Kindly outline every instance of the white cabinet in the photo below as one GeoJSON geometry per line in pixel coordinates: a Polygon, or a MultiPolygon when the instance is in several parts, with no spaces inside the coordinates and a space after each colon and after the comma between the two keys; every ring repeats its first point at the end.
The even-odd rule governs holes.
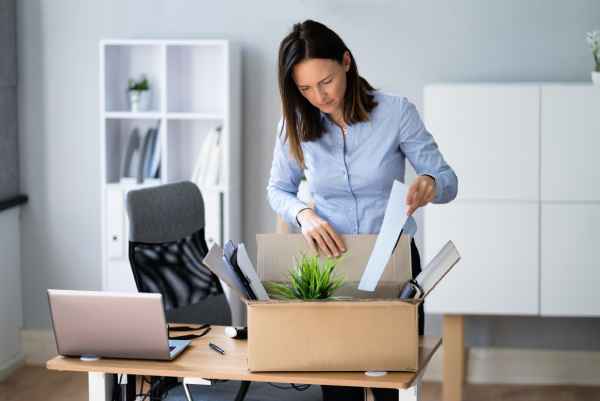
{"type": "Polygon", "coordinates": [[[428,205],[425,217],[424,231],[426,235],[426,247],[423,260],[430,260],[441,247],[450,239],[454,242],[461,255],[461,262],[439,284],[426,301],[426,309],[428,313],[493,314],[509,314],[534,315],[538,313],[538,206],[534,203],[500,202],[472,202],[464,201],[449,205],[428,205]]]}
{"type": "Polygon", "coordinates": [[[560,201],[600,201],[600,169],[598,163],[600,144],[600,87],[592,86],[560,86],[546,86],[542,88],[542,125],[541,148],[542,153],[541,168],[541,200],[560,201]]]}
{"type": "Polygon", "coordinates": [[[449,164],[455,168],[459,180],[458,199],[446,206],[429,205],[425,210],[424,251],[426,261],[448,239],[455,240],[463,259],[431,295],[427,308],[428,312],[466,314],[535,314],[545,316],[600,316],[600,293],[596,288],[600,278],[600,264],[595,254],[600,222],[600,170],[596,165],[600,143],[600,88],[582,84],[441,84],[427,87],[425,91],[425,124],[433,134],[449,164]]]}
{"type": "Polygon", "coordinates": [[[483,199],[538,200],[539,164],[539,88],[531,85],[512,85],[508,86],[494,85],[436,85],[425,88],[425,112],[426,126],[433,134],[445,157],[450,163],[459,178],[460,186],[457,199],[483,199]]]}
{"type": "Polygon", "coordinates": [[[545,316],[600,316],[600,292],[597,285],[600,280],[600,262],[597,256],[600,220],[600,170],[597,165],[600,142],[600,87],[586,85],[558,85],[542,87],[541,184],[541,314],[545,316]]]}
{"type": "Polygon", "coordinates": [[[227,40],[103,40],[100,44],[100,135],[102,200],[103,286],[104,290],[135,291],[135,286],[128,259],[128,224],[125,206],[126,195],[129,190],[166,183],[192,179],[201,148],[210,131],[220,127],[220,167],[218,183],[201,188],[205,199],[206,234],[208,245],[230,239],[236,241],[241,238],[240,125],[241,99],[239,49],[227,40]],[[152,146],[156,150],[149,164],[140,163],[141,153],[134,153],[133,170],[145,172],[143,182],[139,182],[124,162],[130,146],[137,141],[140,152],[151,128],[158,128],[158,138],[152,146]],[[127,95],[128,79],[139,79],[144,74],[150,83],[151,93],[147,108],[132,112],[127,95]]]}
{"type": "Polygon", "coordinates": [[[541,263],[541,314],[545,316],[600,316],[600,264],[598,243],[600,222],[600,204],[543,204],[541,211],[543,229],[541,237],[542,244],[541,263]]]}

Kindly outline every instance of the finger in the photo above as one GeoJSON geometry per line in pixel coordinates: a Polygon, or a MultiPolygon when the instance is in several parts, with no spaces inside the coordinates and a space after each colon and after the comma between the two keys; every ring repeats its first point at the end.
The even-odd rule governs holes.
{"type": "Polygon", "coordinates": [[[422,191],[419,185],[416,185],[415,187],[415,191],[413,192],[411,205],[418,205],[419,200],[420,200],[422,195],[422,191]]]}
{"type": "Polygon", "coordinates": [[[423,188],[422,194],[421,205],[419,206],[423,206],[430,202],[434,197],[435,195],[435,187],[433,183],[429,180],[423,180],[424,185],[423,188]]]}
{"type": "Polygon", "coordinates": [[[432,201],[435,198],[436,194],[436,189],[437,189],[435,180],[429,184],[429,190],[428,201],[432,201]]]}
{"type": "Polygon", "coordinates": [[[326,255],[331,258],[332,254],[330,250],[319,232],[315,232],[314,237],[313,237],[316,241],[318,245],[320,250],[326,255]]]}
{"type": "Polygon", "coordinates": [[[407,211],[407,215],[411,216],[418,208],[423,206],[427,203],[424,198],[425,198],[422,191],[415,199],[414,203],[409,206],[409,210],[407,211]]]}
{"type": "Polygon", "coordinates": [[[328,224],[325,226],[329,233],[331,237],[334,241],[337,246],[339,253],[342,253],[346,251],[345,243],[344,242],[342,237],[335,231],[332,226],[328,224]]]}
{"type": "Polygon", "coordinates": [[[432,201],[435,197],[435,188],[434,186],[430,186],[429,189],[425,198],[426,203],[428,203],[432,201]]]}
{"type": "Polygon", "coordinates": [[[415,192],[417,192],[417,188],[415,184],[413,183],[409,188],[406,199],[406,204],[410,205],[411,204],[412,204],[414,200],[413,200],[415,192]]]}
{"type": "Polygon", "coordinates": [[[303,234],[306,241],[309,246],[309,247],[314,254],[318,254],[318,250],[316,246],[316,244],[314,240],[310,235],[305,233],[306,234],[303,234]]]}
{"type": "Polygon", "coordinates": [[[340,251],[337,246],[329,231],[326,227],[323,227],[321,234],[324,240],[327,245],[333,256],[338,257],[340,253],[340,251]]]}
{"type": "Polygon", "coordinates": [[[423,205],[426,197],[427,191],[427,184],[425,181],[421,181],[419,185],[419,189],[417,193],[414,198],[413,203],[412,205],[416,207],[417,208],[423,205]]]}

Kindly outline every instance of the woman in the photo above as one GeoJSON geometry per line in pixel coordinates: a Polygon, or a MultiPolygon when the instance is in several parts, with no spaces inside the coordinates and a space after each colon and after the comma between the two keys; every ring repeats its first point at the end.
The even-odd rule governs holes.
{"type": "MultiPolygon", "coordinates": [[[[324,25],[314,21],[309,20],[294,25],[293,31],[284,38],[279,49],[279,84],[283,113],[276,142],[267,193],[271,207],[289,223],[300,227],[307,242],[314,251],[330,256],[340,256],[346,249],[340,234],[377,234],[380,229],[389,196],[394,180],[404,181],[405,157],[409,160],[418,175],[409,187],[406,202],[408,219],[403,231],[413,237],[417,229],[412,215],[416,209],[430,203],[445,203],[455,199],[457,191],[457,177],[443,158],[433,138],[424,126],[413,104],[403,98],[378,92],[360,75],[352,54],[338,35],[324,25]],[[305,175],[315,204],[313,210],[296,198],[298,184],[305,175]]],[[[342,399],[346,400],[363,399],[362,389],[322,386],[324,400],[342,399]]],[[[411,245],[413,256],[413,275],[420,273],[419,256],[413,240],[411,245]]],[[[397,392],[376,391],[377,401],[397,396],[397,392]]],[[[421,307],[419,315],[419,332],[423,334],[423,313],[421,307]]]]}

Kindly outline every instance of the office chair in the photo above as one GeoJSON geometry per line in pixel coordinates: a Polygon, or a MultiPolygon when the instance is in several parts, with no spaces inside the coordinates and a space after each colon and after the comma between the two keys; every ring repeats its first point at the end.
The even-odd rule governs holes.
{"type": "MultiPolygon", "coordinates": [[[[161,293],[169,322],[183,318],[185,323],[191,323],[190,318],[176,314],[177,310],[185,309],[186,314],[194,313],[192,320],[201,319],[202,323],[227,325],[231,324],[231,311],[219,279],[203,264],[202,260],[208,251],[204,235],[205,222],[203,197],[197,186],[191,182],[180,182],[130,191],[127,196],[127,212],[130,220],[129,239],[129,259],[138,292],[161,293]]],[[[242,382],[235,400],[242,401],[248,389],[249,382],[242,382]]],[[[189,392],[185,385],[186,397],[189,392]]]]}
{"type": "Polygon", "coordinates": [[[204,235],[205,220],[203,199],[199,189],[191,181],[169,184],[129,191],[126,202],[130,225],[129,234],[129,260],[138,292],[162,293],[168,321],[173,322],[173,311],[183,308],[191,309],[196,316],[190,317],[195,320],[199,318],[205,323],[230,325],[231,321],[231,313],[219,279],[203,265],[202,260],[208,251],[204,235]]]}

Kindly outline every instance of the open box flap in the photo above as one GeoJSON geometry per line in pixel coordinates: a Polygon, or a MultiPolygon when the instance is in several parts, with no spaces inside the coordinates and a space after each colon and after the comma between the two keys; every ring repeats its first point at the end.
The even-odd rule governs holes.
{"type": "Polygon", "coordinates": [[[428,295],[461,258],[459,253],[452,241],[448,241],[415,279],[424,291],[422,298],[426,298],[428,295]]]}

